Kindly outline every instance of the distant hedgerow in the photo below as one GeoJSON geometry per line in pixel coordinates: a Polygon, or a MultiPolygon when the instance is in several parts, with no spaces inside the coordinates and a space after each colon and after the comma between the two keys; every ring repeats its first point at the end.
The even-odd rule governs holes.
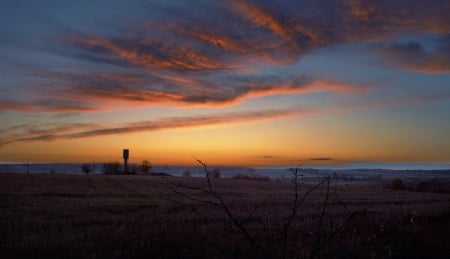
{"type": "Polygon", "coordinates": [[[119,162],[116,161],[112,162],[104,163],[102,168],[102,172],[105,174],[119,174],[120,164],[119,162]]]}

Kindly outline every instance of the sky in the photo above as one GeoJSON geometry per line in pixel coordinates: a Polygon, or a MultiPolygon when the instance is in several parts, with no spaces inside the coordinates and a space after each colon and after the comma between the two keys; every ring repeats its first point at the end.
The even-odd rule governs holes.
{"type": "Polygon", "coordinates": [[[159,165],[194,165],[197,158],[212,165],[261,166],[306,165],[334,165],[372,161],[383,163],[450,163],[450,15],[450,2],[446,0],[339,0],[272,1],[268,0],[189,0],[72,1],[62,0],[1,0],[0,5],[0,162],[97,162],[121,160],[122,148],[129,148],[131,163],[146,160],[159,165]]]}

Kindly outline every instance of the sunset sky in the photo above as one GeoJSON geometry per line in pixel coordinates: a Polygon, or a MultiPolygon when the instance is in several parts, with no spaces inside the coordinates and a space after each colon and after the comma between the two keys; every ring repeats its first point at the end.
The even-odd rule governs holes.
{"type": "Polygon", "coordinates": [[[450,0],[309,0],[299,1],[247,0],[225,1],[201,0],[165,0],[131,1],[1,0],[0,5],[0,162],[75,162],[120,160],[123,148],[130,148],[130,160],[137,163],[145,159],[154,164],[195,165],[194,155],[209,164],[220,165],[270,166],[298,165],[328,165],[357,162],[401,162],[450,163],[450,0]]]}

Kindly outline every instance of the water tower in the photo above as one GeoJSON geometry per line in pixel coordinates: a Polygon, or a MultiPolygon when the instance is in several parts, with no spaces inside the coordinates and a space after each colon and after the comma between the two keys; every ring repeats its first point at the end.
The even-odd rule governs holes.
{"type": "Polygon", "coordinates": [[[124,163],[124,167],[125,173],[128,173],[128,163],[129,153],[129,149],[123,149],[123,155],[124,163]]]}

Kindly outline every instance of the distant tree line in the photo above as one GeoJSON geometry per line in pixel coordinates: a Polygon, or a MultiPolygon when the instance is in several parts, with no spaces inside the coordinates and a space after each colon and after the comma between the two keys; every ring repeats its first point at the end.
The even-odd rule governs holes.
{"type": "MultiPolygon", "coordinates": [[[[139,166],[135,165],[130,166],[129,170],[127,171],[121,170],[121,165],[122,164],[117,161],[108,162],[103,164],[102,167],[102,173],[105,174],[109,175],[122,174],[130,174],[147,173],[151,173],[152,171],[152,167],[151,163],[147,160],[143,160],[141,164],[139,166]]],[[[92,172],[92,168],[91,164],[85,163],[81,166],[81,171],[87,175],[91,173],[92,172]]]]}

